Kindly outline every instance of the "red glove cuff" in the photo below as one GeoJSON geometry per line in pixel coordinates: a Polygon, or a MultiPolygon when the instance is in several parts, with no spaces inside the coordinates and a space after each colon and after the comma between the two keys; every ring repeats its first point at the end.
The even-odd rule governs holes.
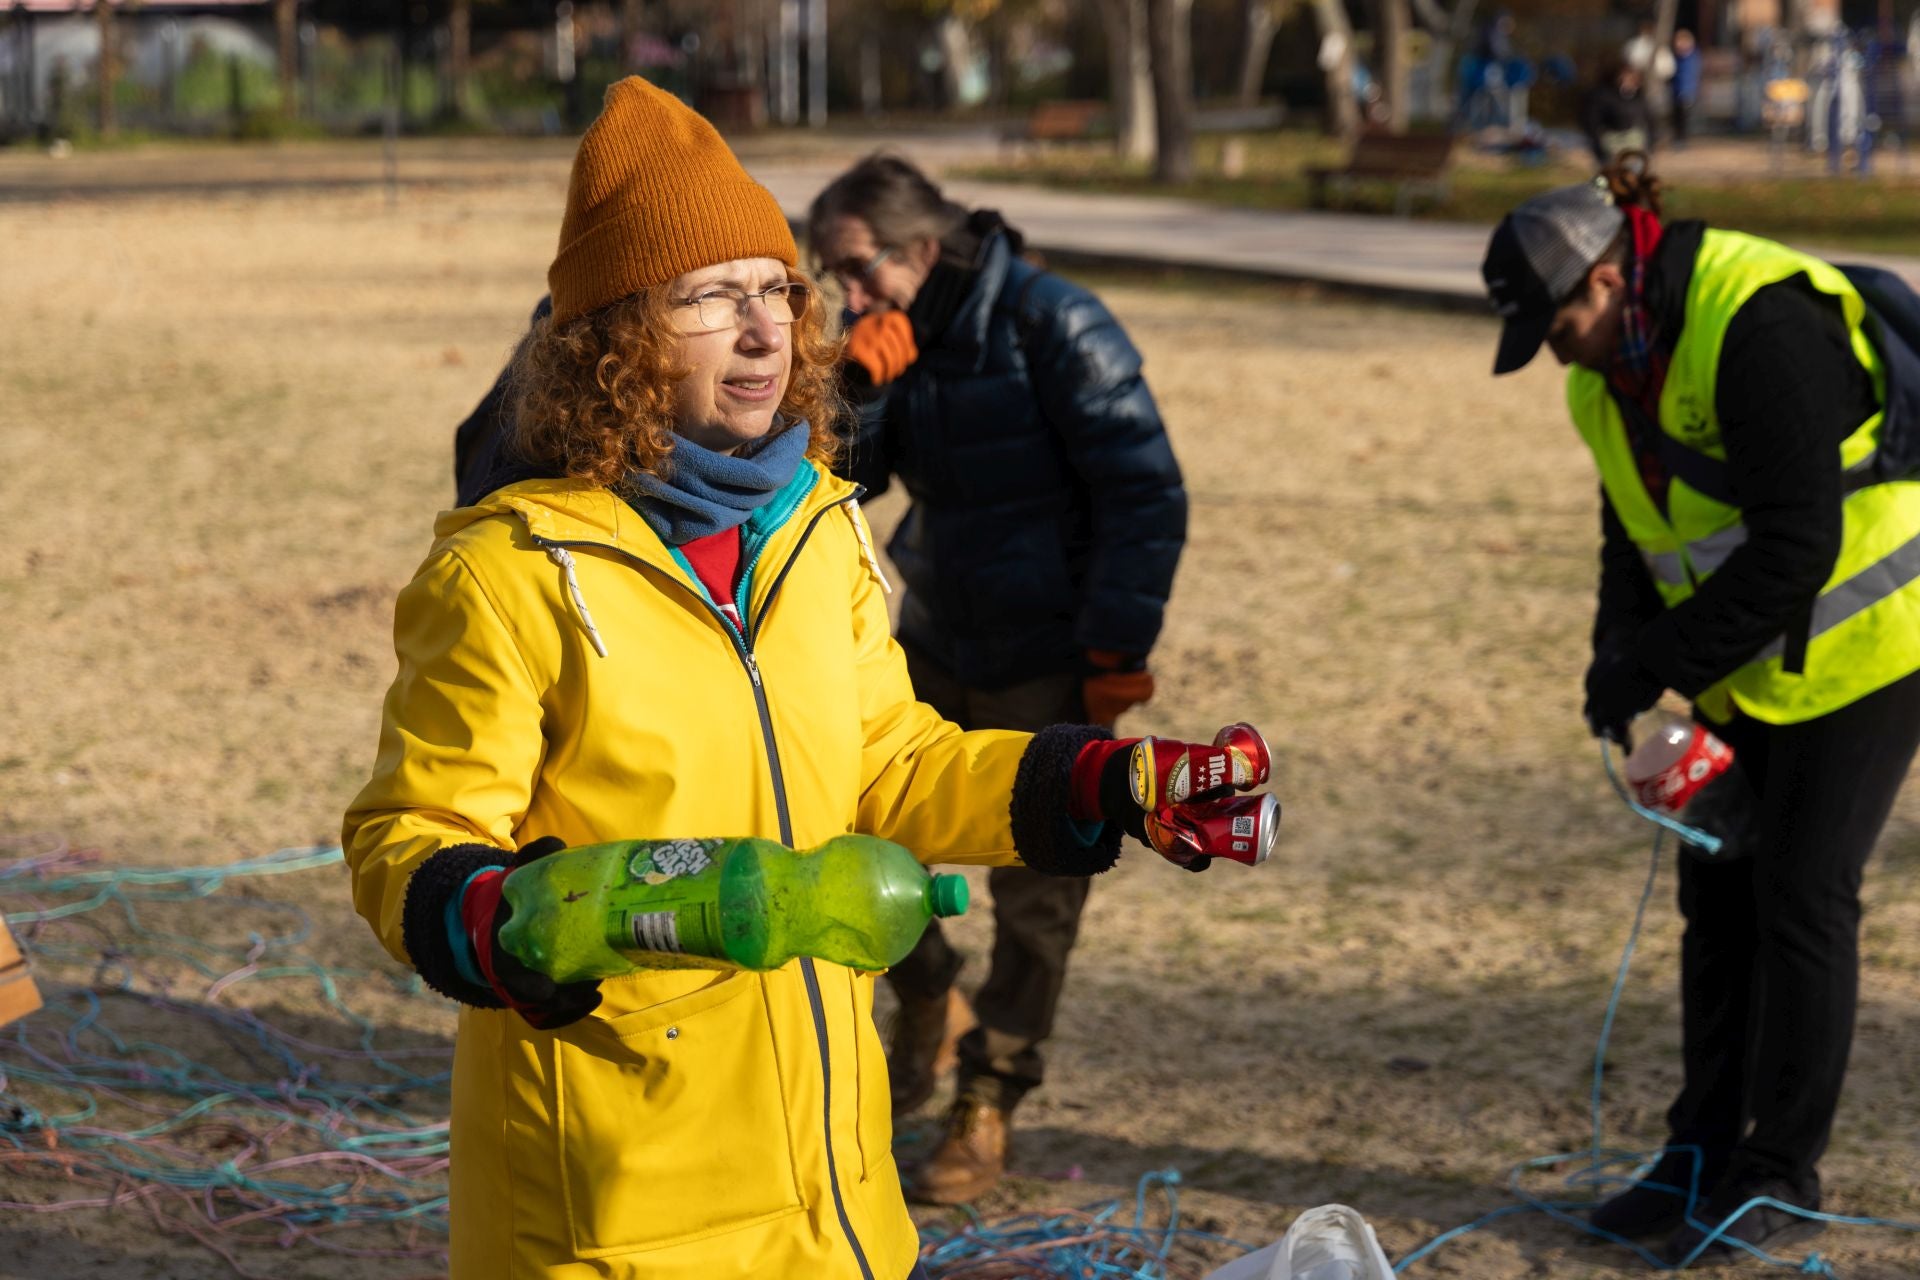
{"type": "Polygon", "coordinates": [[[480,873],[467,885],[460,904],[461,920],[474,954],[475,965],[492,991],[511,1006],[517,1007],[517,1003],[502,988],[495,971],[491,929],[501,898],[507,871],[503,868],[480,873]]]}
{"type": "Polygon", "coordinates": [[[1069,816],[1079,821],[1094,821],[1113,817],[1102,812],[1099,795],[1102,773],[1110,760],[1131,750],[1141,740],[1137,738],[1096,740],[1083,745],[1071,768],[1069,816]]]}

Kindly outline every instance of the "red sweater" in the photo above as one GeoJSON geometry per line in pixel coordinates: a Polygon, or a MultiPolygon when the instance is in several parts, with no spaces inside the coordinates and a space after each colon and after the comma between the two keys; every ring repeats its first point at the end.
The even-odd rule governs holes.
{"type": "Polygon", "coordinates": [[[740,529],[737,527],[687,542],[679,548],[713,601],[744,636],[744,620],[739,616],[734,602],[741,566],[742,543],[740,529]]]}

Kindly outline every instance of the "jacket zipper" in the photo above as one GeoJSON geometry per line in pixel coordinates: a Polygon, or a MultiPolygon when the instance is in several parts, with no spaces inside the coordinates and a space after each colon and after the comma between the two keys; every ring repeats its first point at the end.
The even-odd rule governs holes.
{"type": "MultiPolygon", "coordinates": [[[[782,844],[791,848],[793,840],[791,820],[778,748],[762,678],[753,646],[764,620],[820,519],[835,507],[829,506],[812,515],[769,591],[765,604],[753,619],[742,618],[747,625],[744,635],[704,593],[696,593],[676,581],[674,585],[703,605],[725,628],[750,679],[768,759],[782,844]]],[[[830,1186],[838,1219],[865,1280],[876,1279],[849,1217],[839,1183],[831,1126],[831,1076],[829,1042],[823,998],[812,957],[801,957],[801,970],[809,1001],[820,1057],[823,1087],[823,1122],[830,1186]]],[[[591,546],[609,550],[640,563],[646,563],[617,547],[592,541],[558,541],[534,537],[537,545],[591,546]]],[[[856,486],[855,500],[865,491],[856,486]]]]}
{"type": "MultiPolygon", "coordinates": [[[[743,648],[754,685],[772,777],[783,843],[791,847],[793,839],[781,765],[768,705],[754,652],[754,643],[787,577],[821,518],[834,508],[828,507],[816,512],[802,531],[794,549],[781,568],[758,615],[743,619],[748,625],[743,648]]],[[[829,1040],[822,995],[813,958],[801,957],[801,971],[809,1000],[819,1049],[823,1087],[823,1123],[831,1189],[839,1222],[852,1248],[864,1280],[876,1279],[849,1217],[839,1183],[837,1164],[831,1130],[831,1076],[829,1040]]]]}

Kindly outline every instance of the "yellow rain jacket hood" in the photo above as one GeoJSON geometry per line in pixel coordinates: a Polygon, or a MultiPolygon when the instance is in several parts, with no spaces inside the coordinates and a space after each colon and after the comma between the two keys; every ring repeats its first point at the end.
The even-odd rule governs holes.
{"type": "MultiPolygon", "coordinates": [[[[630,838],[756,835],[804,848],[853,830],[900,842],[926,862],[1015,863],[1009,800],[1029,734],[962,731],[914,699],[883,601],[881,573],[852,487],[807,463],[767,516],[745,527],[745,636],[733,630],[676,556],[618,495],[568,480],[523,481],[438,518],[434,547],[396,605],[397,677],[387,698],[375,773],[347,814],[343,838],[357,906],[395,957],[407,961],[401,914],[409,875],[438,849],[481,841],[507,851],[547,835],[575,845],[630,838]]],[[[706,1280],[734,1276],[901,1280],[917,1251],[893,1159],[886,1066],[871,1014],[872,976],[801,959],[771,974],[654,971],[605,982],[603,1005],[582,1023],[543,1033],[508,1012],[463,1007],[454,1066],[451,1181],[452,1273],[456,1280],[706,1280]]]]}

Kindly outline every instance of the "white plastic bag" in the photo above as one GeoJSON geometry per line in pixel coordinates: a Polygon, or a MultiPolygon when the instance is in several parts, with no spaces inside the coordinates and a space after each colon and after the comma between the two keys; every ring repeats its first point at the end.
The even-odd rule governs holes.
{"type": "Polygon", "coordinates": [[[1206,1280],[1395,1280],[1391,1265],[1379,1245],[1371,1227],[1359,1213],[1346,1205],[1330,1204],[1304,1211],[1280,1241],[1231,1262],[1211,1273],[1206,1280]]]}

